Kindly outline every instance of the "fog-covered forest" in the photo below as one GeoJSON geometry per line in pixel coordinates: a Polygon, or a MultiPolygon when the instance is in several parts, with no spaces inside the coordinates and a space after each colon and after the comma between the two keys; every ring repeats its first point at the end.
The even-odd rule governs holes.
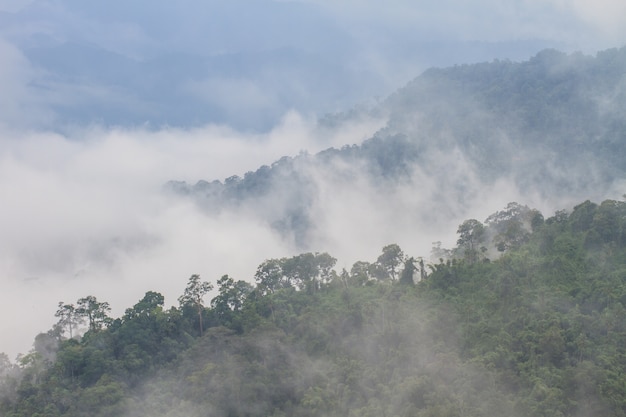
{"type": "Polygon", "coordinates": [[[318,212],[324,212],[325,194],[329,188],[334,199],[345,190],[366,184],[383,198],[399,190],[416,195],[431,210],[423,210],[422,216],[440,217],[445,222],[471,204],[476,192],[503,181],[523,195],[550,202],[551,208],[558,209],[555,201],[574,204],[581,198],[600,199],[623,188],[626,176],[626,81],[626,48],[602,51],[595,56],[544,50],[525,62],[501,61],[428,70],[376,106],[328,116],[321,121],[324,126],[331,126],[364,117],[387,117],[386,125],[363,143],[328,149],[315,155],[304,154],[284,158],[243,175],[224,179],[203,179],[194,184],[177,181],[169,182],[168,189],[192,197],[202,208],[213,213],[238,207],[247,207],[262,219],[306,249],[319,219],[318,212]]]}
{"type": "Polygon", "coordinates": [[[236,280],[226,275],[216,280],[195,275],[180,279],[181,293],[177,306],[165,309],[163,295],[150,290],[120,317],[110,317],[108,303],[93,296],[59,302],[57,325],[36,337],[32,351],[20,357],[16,365],[3,357],[0,410],[4,416],[428,416],[567,416],[626,415],[626,389],[623,383],[626,330],[624,324],[626,240],[626,202],[609,200],[598,203],[588,201],[546,217],[539,211],[514,202],[483,220],[469,219],[458,226],[455,248],[433,247],[433,261],[404,253],[397,244],[385,245],[377,259],[356,262],[350,269],[334,270],[336,259],[326,253],[304,253],[292,257],[263,260],[252,280],[236,280]]]}
{"type": "Polygon", "coordinates": [[[626,416],[626,326],[626,204],[622,198],[626,179],[626,48],[605,50],[593,56],[546,50],[523,62],[500,61],[428,70],[377,104],[325,116],[317,127],[319,135],[360,119],[382,119],[384,126],[361,143],[329,148],[320,152],[287,155],[238,177],[200,178],[194,183],[174,178],[162,185],[162,195],[194,205],[209,219],[232,213],[249,215],[278,234],[279,240],[247,242],[252,248],[289,241],[299,252],[274,258],[258,257],[256,272],[246,276],[175,273],[170,280],[180,291],[170,300],[155,286],[142,289],[143,297],[116,315],[108,299],[95,292],[49,302],[57,308],[50,318],[55,324],[35,337],[32,350],[20,354],[15,362],[4,353],[0,358],[0,415],[8,417],[37,416],[421,416],[626,416]],[[337,235],[355,233],[376,221],[378,211],[388,218],[384,225],[402,239],[372,248],[354,236],[337,246],[337,235]],[[511,202],[482,217],[451,221],[512,191],[531,200],[511,202]],[[351,244],[376,256],[349,263],[323,246],[343,248],[351,244]],[[425,239],[432,250],[419,253],[425,239]],[[342,229],[350,221],[359,227],[342,229]]]}

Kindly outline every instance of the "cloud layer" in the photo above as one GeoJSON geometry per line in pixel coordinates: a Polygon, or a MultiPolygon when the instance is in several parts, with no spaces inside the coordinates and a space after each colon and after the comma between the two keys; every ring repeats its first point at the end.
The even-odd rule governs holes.
{"type": "MultiPolygon", "coordinates": [[[[0,243],[1,313],[5,318],[20,310],[20,321],[2,320],[0,332],[6,336],[0,349],[13,355],[26,351],[35,333],[51,328],[58,301],[71,302],[90,294],[109,302],[118,316],[149,290],[163,292],[169,304],[175,304],[189,275],[197,273],[212,281],[227,273],[238,279],[252,280],[256,267],[265,259],[293,255],[302,250],[277,233],[263,215],[292,202],[280,200],[294,195],[276,185],[269,200],[251,200],[239,206],[212,213],[201,210],[193,201],[162,192],[163,183],[172,178],[194,182],[198,179],[218,179],[252,170],[285,154],[295,155],[304,148],[314,152],[326,146],[359,143],[379,129],[380,123],[367,120],[324,130],[294,113],[268,134],[256,135],[243,134],[225,127],[213,126],[192,130],[172,129],[153,132],[144,129],[84,130],[69,136],[45,133],[7,133],[0,149],[0,193],[3,203],[0,243]]],[[[417,167],[403,182],[381,186],[368,181],[367,167],[335,161],[323,164],[315,159],[299,168],[313,181],[310,209],[313,226],[305,249],[313,251],[326,251],[339,258],[338,268],[349,268],[357,260],[375,260],[384,244],[397,243],[411,255],[428,257],[432,242],[443,239],[446,246],[453,245],[455,226],[468,217],[483,218],[514,199],[546,209],[539,198],[521,194],[507,178],[486,186],[472,174],[472,167],[458,151],[431,157],[439,161],[438,170],[426,171],[417,167]]]]}
{"type": "Polygon", "coordinates": [[[0,278],[3,289],[0,302],[3,317],[9,317],[16,311],[21,311],[19,322],[1,320],[3,342],[0,350],[13,354],[26,351],[36,332],[50,328],[57,301],[71,302],[88,294],[110,301],[118,314],[138,300],[147,290],[162,291],[174,305],[189,275],[196,272],[211,281],[228,272],[239,279],[251,279],[258,264],[267,258],[284,256],[295,251],[260,218],[246,212],[247,208],[209,216],[191,202],[162,192],[163,183],[173,178],[194,181],[202,178],[219,179],[253,170],[286,154],[296,154],[304,149],[315,150],[345,142],[360,142],[380,127],[380,122],[368,121],[331,132],[326,130],[322,139],[312,123],[292,112],[271,133],[255,135],[244,134],[223,126],[210,126],[198,129],[165,129],[154,132],[142,129],[88,129],[74,132],[72,136],[48,133],[3,132],[0,148],[0,196],[3,202],[3,214],[0,220],[0,278]]]}
{"type": "MultiPolygon", "coordinates": [[[[186,1],[182,3],[109,1],[104,5],[78,0],[9,0],[0,4],[0,198],[2,205],[0,245],[0,332],[3,336],[0,350],[13,355],[27,350],[35,333],[49,329],[58,300],[71,302],[90,293],[110,302],[118,315],[149,290],[162,291],[173,304],[192,272],[212,281],[226,272],[238,279],[250,279],[256,266],[266,258],[290,255],[297,251],[248,206],[209,216],[189,201],[162,194],[161,185],[169,180],[221,179],[269,164],[283,156],[361,142],[381,127],[381,119],[360,119],[334,129],[320,129],[311,115],[337,111],[397,88],[429,66],[507,58],[523,59],[545,46],[590,50],[614,46],[626,38],[626,30],[620,22],[626,7],[619,1],[586,2],[558,0],[439,2],[392,1],[383,8],[374,1],[186,1]]],[[[407,181],[383,192],[364,179],[359,167],[309,165],[317,190],[312,207],[316,228],[311,233],[310,250],[329,251],[348,269],[356,259],[375,259],[379,247],[396,241],[410,254],[427,256],[432,240],[454,239],[451,227],[468,217],[482,218],[521,196],[506,178],[484,187],[458,153],[451,152],[444,159],[448,184],[462,183],[472,193],[462,206],[451,193],[444,210],[432,205],[433,197],[444,198],[434,173],[416,168],[407,181]]],[[[527,194],[521,202],[549,211],[555,207],[527,194]]]]}

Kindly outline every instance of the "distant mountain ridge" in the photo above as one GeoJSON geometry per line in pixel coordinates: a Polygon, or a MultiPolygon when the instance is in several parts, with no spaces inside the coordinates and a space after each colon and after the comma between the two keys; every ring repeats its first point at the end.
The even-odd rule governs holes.
{"type": "Polygon", "coordinates": [[[544,50],[528,61],[519,63],[504,61],[429,70],[390,97],[386,103],[391,115],[387,134],[407,133],[417,140],[427,141],[426,134],[432,134],[447,128],[452,132],[450,143],[469,151],[472,145],[484,151],[498,144],[499,137],[492,133],[497,130],[505,134],[513,146],[522,149],[532,144],[565,154],[569,157],[581,152],[590,152],[602,160],[609,158],[618,169],[625,155],[621,145],[626,134],[626,48],[603,51],[593,57],[577,54],[568,55],[554,50],[544,50]],[[422,128],[415,129],[410,126],[418,118],[422,128]]]}
{"type": "MultiPolygon", "coordinates": [[[[380,190],[388,190],[414,180],[416,170],[436,182],[438,187],[462,202],[472,191],[472,180],[485,185],[506,177],[521,190],[545,196],[584,195],[600,198],[626,176],[626,48],[602,51],[594,57],[544,50],[528,61],[517,63],[503,61],[428,70],[382,102],[375,112],[387,114],[389,118],[386,126],[361,144],[328,149],[317,154],[283,158],[273,164],[245,174],[243,178],[234,176],[225,180],[201,181],[194,185],[175,181],[168,183],[168,189],[195,198],[201,206],[214,211],[253,202],[259,215],[284,233],[293,234],[296,242],[304,243],[311,224],[311,203],[317,199],[321,173],[334,181],[347,182],[365,178],[369,185],[380,190]],[[265,213],[264,206],[273,208],[265,213]]],[[[328,117],[327,122],[339,123],[350,115],[328,117]]],[[[436,193],[429,197],[435,201],[446,202],[436,193]]]]}

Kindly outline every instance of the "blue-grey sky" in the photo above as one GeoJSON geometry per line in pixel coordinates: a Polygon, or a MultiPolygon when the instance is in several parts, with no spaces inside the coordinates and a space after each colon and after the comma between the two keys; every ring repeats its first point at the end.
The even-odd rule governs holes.
{"type": "Polygon", "coordinates": [[[7,124],[59,130],[69,124],[176,126],[200,126],[207,123],[225,123],[242,129],[269,130],[289,109],[308,114],[334,112],[376,97],[384,97],[428,67],[508,58],[522,60],[548,46],[568,51],[581,50],[588,53],[619,45],[626,36],[626,3],[616,0],[515,0],[424,1],[392,0],[383,4],[371,0],[349,1],[308,0],[296,1],[246,0],[121,1],[91,2],[80,0],[3,0],[0,10],[0,58],[4,63],[0,78],[5,93],[0,101],[0,120],[7,124]]]}
{"type": "MultiPolygon", "coordinates": [[[[523,60],[546,47],[589,53],[623,44],[626,38],[626,3],[621,0],[468,0],[464,1],[366,0],[313,0],[291,1],[251,0],[107,0],[0,0],[0,307],[0,349],[12,357],[29,349],[36,333],[51,328],[58,301],[70,302],[90,294],[110,302],[118,315],[150,290],[163,292],[168,303],[174,302],[192,273],[211,281],[227,272],[237,279],[251,279],[257,265],[267,258],[291,255],[296,249],[276,235],[250,206],[212,217],[200,212],[193,204],[161,194],[161,185],[168,180],[222,179],[267,165],[284,155],[358,143],[373,135],[386,121],[357,118],[328,131],[316,126],[316,116],[383,98],[429,67],[500,59],[523,60]],[[20,309],[20,321],[12,319],[20,309]]],[[[423,211],[439,212],[429,204],[429,195],[438,192],[438,183],[425,172],[416,172],[415,183],[399,185],[381,199],[380,193],[362,181],[357,166],[351,183],[340,183],[322,167],[313,173],[321,196],[315,203],[316,236],[311,243],[312,250],[327,251],[339,258],[339,266],[349,268],[356,259],[373,260],[383,245],[396,241],[411,255],[427,257],[432,240],[454,239],[455,226],[468,217],[482,218],[514,200],[545,209],[568,207],[553,201],[548,203],[521,197],[506,178],[484,188],[462,156],[451,152],[447,175],[471,184],[472,196],[454,217],[426,223],[418,219],[423,211]]]]}

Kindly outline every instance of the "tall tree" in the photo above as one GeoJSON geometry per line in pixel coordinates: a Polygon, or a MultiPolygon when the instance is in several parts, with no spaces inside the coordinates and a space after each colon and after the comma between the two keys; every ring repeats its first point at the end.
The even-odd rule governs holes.
{"type": "Polygon", "coordinates": [[[376,276],[373,272],[373,266],[371,263],[364,261],[358,261],[353,264],[349,274],[350,280],[355,285],[360,286],[364,285],[376,276]]]}
{"type": "Polygon", "coordinates": [[[598,207],[593,216],[592,227],[599,235],[604,243],[607,243],[613,241],[618,241],[621,235],[622,219],[626,218],[626,203],[613,200],[604,200],[598,207]]]}
{"type": "Polygon", "coordinates": [[[200,276],[194,273],[189,279],[183,295],[178,298],[181,307],[190,307],[196,310],[198,315],[200,336],[203,336],[203,316],[204,304],[203,297],[214,288],[209,282],[204,281],[200,281],[200,276]]]}
{"type": "Polygon", "coordinates": [[[149,317],[162,312],[164,301],[164,296],[158,292],[148,291],[140,301],[131,308],[127,309],[125,312],[124,320],[128,320],[141,317],[149,317]]]}
{"type": "Polygon", "coordinates": [[[528,240],[531,231],[536,230],[543,222],[543,217],[539,211],[520,204],[515,202],[511,202],[504,209],[489,216],[485,221],[490,233],[493,237],[493,242],[498,251],[503,252],[512,248],[520,246],[528,240]]]}
{"type": "Polygon", "coordinates": [[[247,297],[254,290],[253,286],[243,280],[235,281],[227,275],[223,275],[217,282],[219,294],[211,300],[211,304],[213,312],[220,324],[224,325],[229,324],[242,308],[247,297]]]}
{"type": "Polygon", "coordinates": [[[69,332],[70,339],[73,339],[73,331],[76,327],[84,322],[84,319],[77,313],[76,308],[73,304],[66,304],[61,301],[58,305],[58,309],[54,316],[59,318],[58,324],[61,329],[67,328],[69,332]]]}
{"type": "Polygon", "coordinates": [[[326,284],[330,283],[335,275],[333,269],[337,261],[338,260],[327,253],[316,253],[315,256],[318,268],[318,271],[321,281],[326,284]]]}
{"type": "Polygon", "coordinates": [[[89,330],[94,332],[99,330],[104,326],[109,325],[113,320],[107,315],[111,310],[110,306],[108,302],[99,302],[95,296],[88,296],[77,300],[77,307],[75,311],[80,317],[87,319],[89,326],[89,330]]]}
{"type": "Polygon", "coordinates": [[[262,263],[257,269],[255,276],[255,280],[257,284],[257,289],[261,294],[266,295],[271,294],[282,288],[292,286],[284,279],[283,266],[284,260],[274,259],[270,259],[262,263]]]}
{"type": "Polygon", "coordinates": [[[403,263],[405,259],[404,254],[399,245],[395,244],[390,244],[382,248],[382,254],[377,258],[377,262],[382,268],[385,273],[385,278],[390,278],[395,281],[397,277],[398,269],[403,263]]]}
{"type": "Polygon", "coordinates": [[[475,263],[479,257],[479,250],[482,244],[485,240],[485,226],[479,221],[474,219],[470,219],[465,221],[458,227],[457,232],[459,236],[457,243],[460,249],[462,249],[465,257],[470,263],[475,263]]]}
{"type": "Polygon", "coordinates": [[[401,274],[399,281],[400,284],[410,285],[414,285],[415,282],[413,276],[417,268],[415,265],[415,260],[412,256],[411,258],[407,259],[404,264],[404,268],[401,274]]]}
{"type": "Polygon", "coordinates": [[[15,398],[19,384],[20,376],[20,370],[18,366],[10,361],[8,355],[0,351],[0,404],[12,398],[15,398]]]}

